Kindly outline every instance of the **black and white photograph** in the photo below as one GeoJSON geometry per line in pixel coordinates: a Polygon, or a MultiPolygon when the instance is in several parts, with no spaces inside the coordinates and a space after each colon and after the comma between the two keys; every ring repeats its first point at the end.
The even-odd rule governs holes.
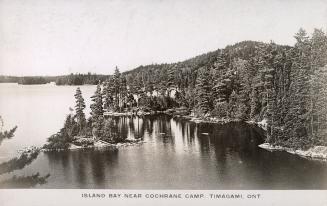
{"type": "MultiPolygon", "coordinates": [[[[42,201],[46,205],[59,200],[63,206],[65,200],[51,195],[51,191],[60,193],[62,198],[66,190],[75,192],[81,201],[101,200],[103,205],[110,205],[112,199],[139,198],[173,201],[178,198],[204,200],[219,206],[219,201],[245,201],[264,198],[260,191],[306,191],[306,196],[315,191],[326,197],[310,195],[320,201],[313,205],[327,205],[327,0],[321,0],[72,0],[0,0],[0,206],[16,205],[15,201],[23,201],[19,194],[45,192],[50,199],[42,201]],[[124,194],[125,189],[133,192],[124,194]]],[[[195,205],[203,204],[190,201],[195,205]]]]}

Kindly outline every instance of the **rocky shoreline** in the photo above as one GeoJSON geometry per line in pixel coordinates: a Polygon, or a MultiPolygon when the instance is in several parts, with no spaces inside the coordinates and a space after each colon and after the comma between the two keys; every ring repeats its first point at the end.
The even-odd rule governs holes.
{"type": "Polygon", "coordinates": [[[266,131],[267,131],[267,125],[268,127],[267,122],[267,120],[265,119],[259,122],[251,121],[247,121],[245,122],[251,125],[255,125],[266,131]]]}
{"type": "Polygon", "coordinates": [[[67,149],[47,149],[43,148],[39,151],[45,152],[54,151],[65,151],[70,150],[89,149],[94,148],[98,149],[105,148],[119,149],[119,148],[131,146],[143,144],[145,142],[141,139],[129,139],[124,142],[114,143],[110,143],[100,140],[96,141],[91,145],[85,146],[81,146],[71,143],[67,149]]]}
{"type": "Polygon", "coordinates": [[[184,119],[192,122],[199,123],[210,123],[221,124],[225,124],[233,122],[240,122],[243,120],[235,119],[227,119],[223,118],[209,117],[202,118],[196,117],[189,115],[175,115],[177,116],[173,116],[173,118],[182,119],[184,119]]]}
{"type": "Polygon", "coordinates": [[[144,116],[160,114],[164,114],[166,112],[164,111],[146,111],[138,110],[140,111],[136,111],[120,112],[110,112],[108,111],[103,114],[105,117],[108,116],[122,117],[123,116],[144,116]]]}
{"type": "Polygon", "coordinates": [[[224,124],[232,122],[240,122],[243,120],[236,119],[220,118],[203,116],[205,117],[196,117],[193,115],[188,113],[190,113],[191,112],[181,109],[167,109],[169,110],[161,111],[154,111],[146,112],[139,110],[141,111],[135,112],[105,112],[104,115],[105,116],[121,117],[126,116],[145,116],[163,114],[171,116],[174,118],[187,120],[190,121],[197,123],[213,123],[224,124]]]}
{"type": "MultiPolygon", "coordinates": [[[[242,120],[236,119],[219,118],[206,116],[202,117],[196,117],[185,110],[181,109],[170,109],[165,111],[153,111],[147,112],[140,110],[136,111],[124,112],[105,112],[104,116],[114,116],[118,117],[127,116],[144,116],[160,114],[164,114],[172,116],[173,118],[182,119],[193,122],[197,123],[206,123],[225,124],[233,122],[242,122],[242,120]]],[[[272,145],[268,143],[264,143],[257,146],[263,149],[273,152],[274,151],[285,151],[291,154],[299,155],[299,156],[310,159],[315,159],[327,161],[327,147],[323,146],[315,146],[307,150],[302,150],[272,145]]],[[[72,150],[92,148],[104,148],[109,147],[115,149],[123,147],[131,146],[144,143],[144,140],[128,140],[124,142],[118,143],[110,143],[99,140],[89,145],[85,146],[81,146],[71,143],[67,149],[40,149],[44,152],[49,151],[55,151],[72,150]]],[[[265,119],[259,122],[251,121],[244,121],[248,124],[257,126],[263,130],[267,131],[267,121],[265,119]]]]}
{"type": "MultiPolygon", "coordinates": [[[[275,146],[268,143],[264,143],[257,146],[261,148],[272,152],[277,151],[285,151],[291,154],[297,155],[304,158],[316,160],[320,160],[327,161],[327,147],[325,146],[316,146],[312,147],[307,150],[302,150],[279,146],[275,146]]],[[[213,123],[224,124],[232,122],[241,122],[241,120],[235,119],[221,119],[212,117],[202,118],[197,118],[193,116],[187,115],[182,116],[177,114],[176,118],[181,118],[197,123],[213,123]]],[[[267,121],[268,120],[264,119],[263,120],[259,122],[251,121],[246,121],[247,124],[251,125],[255,125],[264,130],[265,131],[267,131],[267,121]]]]}
{"type": "Polygon", "coordinates": [[[293,154],[306,158],[310,159],[327,161],[327,147],[325,146],[316,146],[312,147],[307,150],[295,149],[290,148],[276,145],[272,145],[268,143],[264,143],[260,145],[257,145],[261,148],[272,152],[277,151],[285,151],[291,154],[293,154]]]}

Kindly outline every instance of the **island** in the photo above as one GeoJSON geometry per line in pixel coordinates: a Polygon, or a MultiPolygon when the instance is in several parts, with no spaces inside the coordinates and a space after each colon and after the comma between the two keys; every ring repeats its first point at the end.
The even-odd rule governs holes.
{"type": "Polygon", "coordinates": [[[87,121],[83,112],[85,105],[79,88],[76,92],[76,102],[75,113],[67,116],[64,127],[59,132],[48,139],[47,149],[55,148],[62,149],[78,146],[88,147],[96,142],[100,144],[116,144],[128,141],[115,133],[114,124],[106,117],[124,115],[152,115],[163,113],[197,122],[208,122],[225,123],[233,121],[240,121],[263,126],[266,131],[266,141],[262,148],[271,150],[275,148],[295,151],[300,150],[306,151],[318,147],[313,151],[323,151],[327,144],[326,138],[327,130],[327,109],[326,102],[327,90],[325,82],[327,78],[327,57],[326,35],[321,29],[315,29],[311,37],[301,28],[295,35],[296,42],[294,46],[279,45],[273,42],[265,43],[252,41],[245,41],[180,62],[168,64],[155,64],[143,66],[121,73],[116,66],[114,74],[98,80],[96,92],[92,97],[91,116],[87,121]]]}

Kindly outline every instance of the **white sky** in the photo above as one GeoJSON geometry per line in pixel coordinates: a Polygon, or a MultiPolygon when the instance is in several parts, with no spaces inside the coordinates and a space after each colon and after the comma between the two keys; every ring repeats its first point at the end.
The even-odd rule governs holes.
{"type": "Polygon", "coordinates": [[[116,65],[123,71],[135,68],[140,65],[155,63],[176,62],[244,40],[257,40],[267,42],[271,39],[280,44],[294,44],[293,36],[301,26],[311,34],[314,27],[327,29],[327,0],[190,0],[0,0],[0,74],[13,75],[53,75],[73,73],[77,72],[84,73],[89,71],[104,74],[111,74],[116,65]]]}

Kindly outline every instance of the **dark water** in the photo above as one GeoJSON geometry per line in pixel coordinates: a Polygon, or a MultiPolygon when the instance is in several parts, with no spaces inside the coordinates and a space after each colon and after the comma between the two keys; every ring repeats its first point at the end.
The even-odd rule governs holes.
{"type": "Polygon", "coordinates": [[[142,118],[115,118],[119,123],[120,134],[133,138],[142,138],[146,142],[140,145],[125,147],[118,150],[106,149],[93,149],[63,152],[53,152],[41,154],[32,164],[16,174],[31,174],[37,172],[44,174],[51,173],[47,183],[37,187],[42,188],[102,188],[125,189],[327,189],[327,163],[309,160],[283,152],[269,152],[257,147],[263,140],[262,132],[257,128],[251,127],[245,124],[235,123],[225,125],[207,124],[198,124],[181,120],[175,120],[165,116],[142,118]]]}

